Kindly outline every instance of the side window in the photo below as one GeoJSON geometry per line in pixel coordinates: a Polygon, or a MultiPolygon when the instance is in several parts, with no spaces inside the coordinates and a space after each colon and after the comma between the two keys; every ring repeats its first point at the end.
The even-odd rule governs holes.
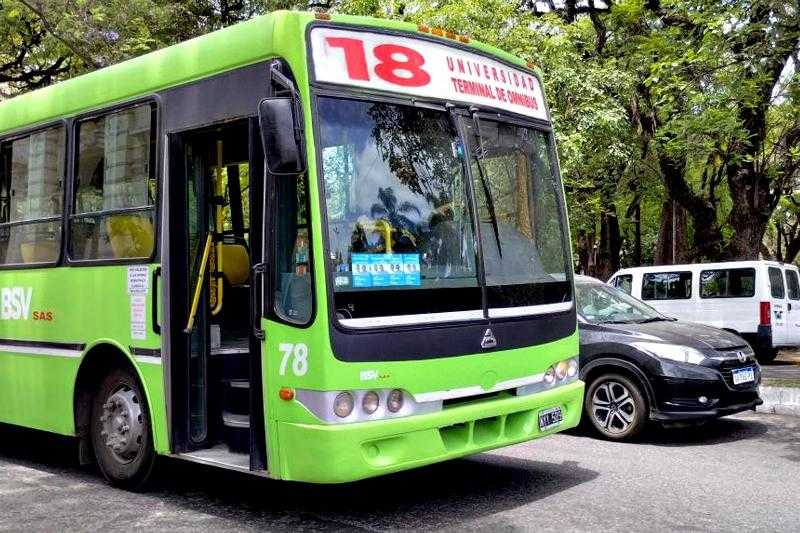
{"type": "Polygon", "coordinates": [[[632,275],[619,275],[614,279],[613,286],[617,288],[630,295],[632,291],[632,275]]]}
{"type": "Polygon", "coordinates": [[[774,298],[784,298],[785,292],[783,281],[783,277],[779,268],[773,267],[768,267],[768,273],[771,295],[774,298]]]}
{"type": "Polygon", "coordinates": [[[662,273],[647,273],[643,275],[642,296],[642,300],[655,300],[688,299],[691,297],[692,285],[692,272],[664,272],[662,273]]]}
{"type": "Polygon", "coordinates": [[[80,122],[78,128],[75,193],[73,213],[70,224],[70,257],[75,260],[143,259],[151,257],[155,244],[154,222],[156,191],[155,156],[155,104],[145,104],[80,122]]]}
{"type": "Polygon", "coordinates": [[[750,268],[707,270],[701,272],[700,277],[700,294],[701,298],[718,298],[751,297],[755,295],[755,270],[750,268]]]}
{"type": "Polygon", "coordinates": [[[312,313],[312,292],[310,268],[310,248],[309,239],[310,229],[308,213],[308,193],[306,175],[295,177],[280,177],[274,180],[276,191],[276,235],[275,262],[276,266],[275,293],[275,312],[284,320],[298,324],[305,324],[310,320],[312,313]]]}
{"type": "Polygon", "coordinates": [[[61,242],[65,130],[60,126],[32,134],[0,145],[0,235],[0,265],[52,264],[58,260],[61,242]]]}
{"type": "Polygon", "coordinates": [[[797,272],[790,269],[785,270],[786,285],[789,299],[794,300],[800,300],[800,281],[799,283],[797,272]]]}

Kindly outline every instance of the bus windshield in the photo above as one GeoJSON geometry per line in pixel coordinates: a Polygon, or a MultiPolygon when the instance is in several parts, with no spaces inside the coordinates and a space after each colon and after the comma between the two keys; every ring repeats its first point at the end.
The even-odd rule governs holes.
{"type": "Polygon", "coordinates": [[[547,134],[530,128],[464,118],[465,143],[449,112],[400,104],[320,97],[318,107],[330,270],[338,319],[350,326],[401,323],[410,316],[421,322],[481,319],[494,314],[525,314],[520,308],[570,300],[564,219],[558,206],[558,182],[553,178],[547,134]],[[375,322],[376,317],[398,319],[375,322]]]}

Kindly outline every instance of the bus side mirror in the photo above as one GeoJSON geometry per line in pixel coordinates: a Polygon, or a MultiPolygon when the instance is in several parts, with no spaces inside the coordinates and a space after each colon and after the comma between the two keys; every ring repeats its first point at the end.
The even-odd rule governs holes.
{"type": "Polygon", "coordinates": [[[305,171],[303,132],[300,122],[299,104],[294,97],[270,97],[262,100],[259,105],[259,120],[263,146],[269,172],[274,175],[296,175],[305,171]]]}

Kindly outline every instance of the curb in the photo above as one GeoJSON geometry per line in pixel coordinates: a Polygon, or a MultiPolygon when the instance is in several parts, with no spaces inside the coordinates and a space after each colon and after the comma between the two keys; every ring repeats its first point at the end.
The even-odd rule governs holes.
{"type": "Polygon", "coordinates": [[[760,386],[760,395],[764,402],[763,405],[757,407],[757,412],[794,416],[800,417],[800,388],[760,386]]]}

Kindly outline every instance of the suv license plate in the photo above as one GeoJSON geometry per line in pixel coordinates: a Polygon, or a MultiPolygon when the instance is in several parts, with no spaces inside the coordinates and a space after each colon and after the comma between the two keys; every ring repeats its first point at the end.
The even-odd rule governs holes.
{"type": "Polygon", "coordinates": [[[734,385],[738,385],[755,381],[755,377],[753,368],[749,367],[751,368],[735,369],[732,372],[732,377],[734,385]]]}
{"type": "Polygon", "coordinates": [[[539,430],[544,431],[559,426],[563,420],[563,416],[561,407],[555,407],[539,412],[539,430]]]}

